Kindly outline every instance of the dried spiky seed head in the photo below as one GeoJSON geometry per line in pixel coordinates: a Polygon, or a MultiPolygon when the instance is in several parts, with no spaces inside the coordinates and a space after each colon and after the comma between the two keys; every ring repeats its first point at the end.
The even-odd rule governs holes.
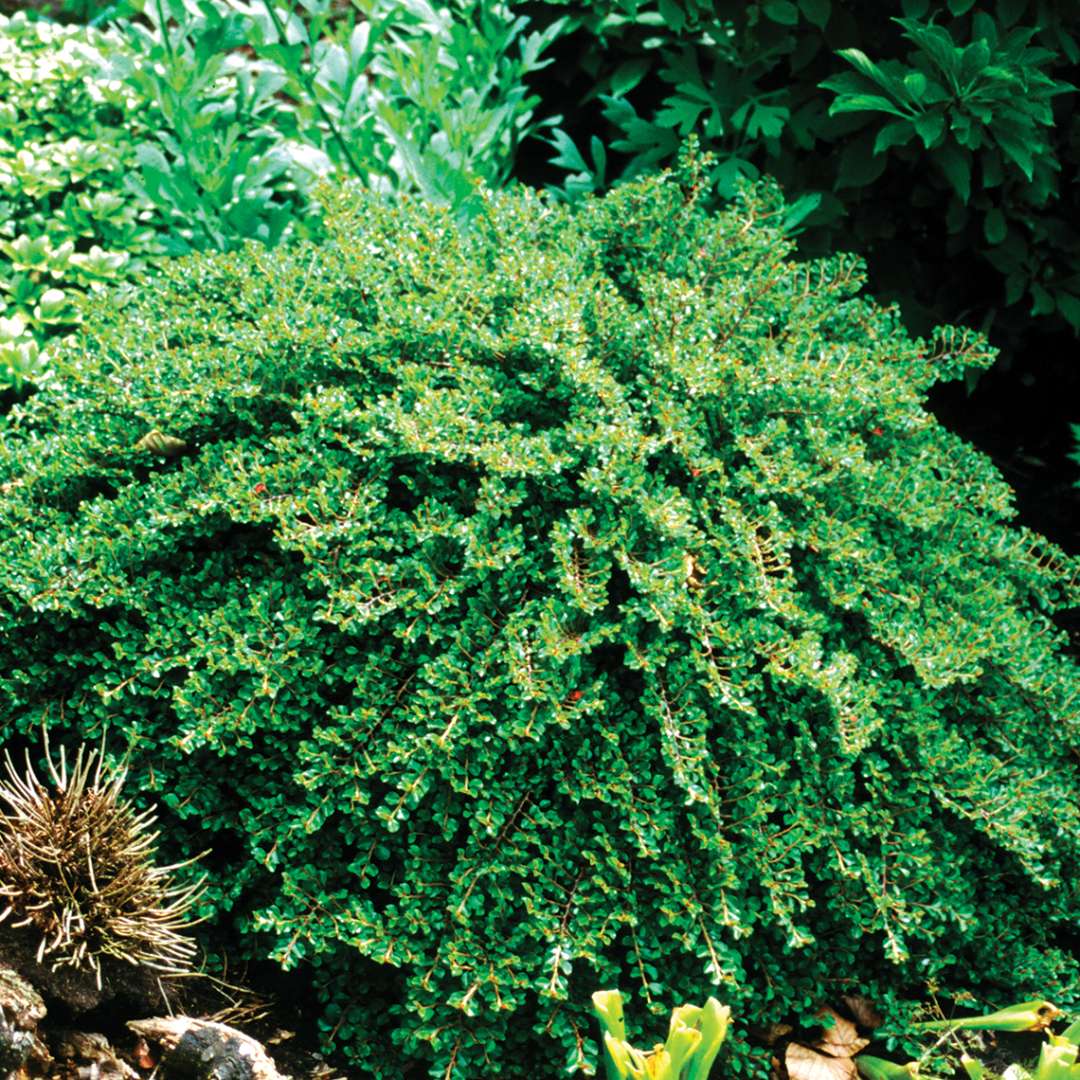
{"type": "Polygon", "coordinates": [[[151,811],[138,812],[120,796],[127,768],[109,766],[100,753],[80,747],[70,768],[63,748],[56,764],[45,746],[51,789],[38,778],[27,754],[25,772],[20,773],[5,753],[7,779],[0,779],[0,798],[8,807],[0,816],[0,902],[5,904],[0,921],[14,916],[14,925],[30,927],[39,934],[38,961],[49,959],[54,970],[62,965],[93,970],[100,989],[102,958],[113,957],[173,974],[189,970],[197,948],[184,931],[192,926],[191,909],[203,889],[204,878],[187,887],[173,884],[170,874],[188,862],[159,868],[153,863],[158,833],[151,831],[157,816],[151,811]]]}

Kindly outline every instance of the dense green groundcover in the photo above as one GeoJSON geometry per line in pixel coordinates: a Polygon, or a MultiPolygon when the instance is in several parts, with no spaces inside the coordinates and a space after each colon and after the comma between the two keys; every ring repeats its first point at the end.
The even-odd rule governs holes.
{"type": "MultiPolygon", "coordinates": [[[[1076,677],[1050,615],[1077,598],[1076,564],[1010,519],[1012,495],[989,461],[937,424],[922,405],[927,386],[989,356],[980,338],[952,328],[928,343],[906,337],[896,314],[858,296],[862,266],[851,256],[794,264],[776,191],[762,186],[716,218],[698,208],[699,166],[689,158],[678,173],[629,185],[572,211],[527,194],[489,195],[467,233],[444,210],[329,194],[329,242],[182,260],[142,296],[103,303],[50,384],[0,422],[0,732],[9,737],[41,727],[134,740],[133,775],[168,806],[169,838],[191,851],[210,846],[215,924],[253,954],[313,964],[324,995],[324,1025],[364,1075],[399,1079],[413,1060],[442,1077],[550,1077],[595,1057],[587,994],[616,985],[659,1013],[711,991],[748,1023],[799,1015],[853,987],[918,992],[926,983],[1077,1003],[1077,964],[1058,943],[1080,912],[1076,677]]],[[[762,1068],[738,1039],[732,1071],[762,1068]]]]}

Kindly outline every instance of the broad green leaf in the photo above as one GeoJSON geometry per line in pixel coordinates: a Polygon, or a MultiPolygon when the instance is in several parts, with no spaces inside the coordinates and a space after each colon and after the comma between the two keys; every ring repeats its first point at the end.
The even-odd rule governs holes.
{"type": "Polygon", "coordinates": [[[771,21],[782,25],[793,26],[798,23],[799,9],[791,0],[766,0],[762,5],[762,10],[765,16],[771,21]]]}
{"type": "Polygon", "coordinates": [[[915,136],[915,128],[912,122],[906,119],[891,121],[880,129],[875,139],[873,150],[874,155],[883,153],[895,146],[906,146],[915,136]]]}
{"type": "Polygon", "coordinates": [[[903,96],[903,85],[902,80],[895,78],[882,67],[873,61],[863,52],[855,47],[838,50],[837,54],[849,62],[856,70],[895,97],[903,96]]]}
{"type": "Polygon", "coordinates": [[[1028,0],[997,0],[995,7],[995,15],[1003,27],[1007,29],[1015,25],[1028,9],[1028,0]]]}
{"type": "Polygon", "coordinates": [[[922,140],[926,148],[930,149],[940,142],[945,128],[945,117],[942,112],[924,112],[913,119],[913,127],[922,140]]]}
{"type": "Polygon", "coordinates": [[[904,77],[903,83],[909,97],[914,104],[918,104],[925,93],[927,86],[927,80],[925,75],[919,71],[912,71],[904,77]]]}
{"type": "Polygon", "coordinates": [[[913,42],[916,46],[945,77],[947,81],[958,79],[962,63],[964,49],[958,45],[944,28],[936,25],[923,25],[910,18],[896,20],[904,29],[904,36],[913,42]]]}
{"type": "Polygon", "coordinates": [[[985,70],[990,59],[991,52],[988,43],[982,39],[970,44],[964,49],[959,74],[960,80],[966,84],[977,81],[980,75],[986,75],[985,70]]]}
{"type": "Polygon", "coordinates": [[[1007,227],[1003,212],[996,207],[989,210],[984,219],[984,234],[988,243],[995,246],[1003,241],[1007,232],[1007,227]]]}
{"type": "Polygon", "coordinates": [[[887,161],[886,155],[875,155],[867,139],[861,137],[846,147],[841,154],[837,177],[833,190],[867,187],[883,174],[887,161]]]}
{"type": "Polygon", "coordinates": [[[932,160],[940,169],[962,203],[967,205],[971,194],[971,157],[968,152],[947,142],[935,150],[932,160]]]}
{"type": "Polygon", "coordinates": [[[625,61],[617,67],[611,76],[610,83],[611,93],[615,96],[622,96],[637,86],[652,66],[652,60],[648,57],[640,57],[625,61]]]}
{"type": "Polygon", "coordinates": [[[1013,271],[1007,275],[1005,283],[1005,302],[1007,306],[1017,303],[1024,295],[1028,288],[1029,282],[1029,275],[1024,271],[1019,269],[1013,271]]]}
{"type": "Polygon", "coordinates": [[[1074,330],[1080,331],[1080,296],[1059,290],[1056,295],[1057,308],[1074,330]]]}
{"type": "MultiPolygon", "coordinates": [[[[986,12],[978,11],[972,14],[972,23],[971,36],[972,40],[983,39],[990,45],[992,52],[997,48],[999,39],[999,24],[995,17],[986,12]]],[[[999,19],[1003,5],[999,3],[996,7],[996,13],[999,19]]]]}
{"type": "Polygon", "coordinates": [[[807,21],[821,29],[827,26],[831,13],[832,5],[830,0],[799,0],[799,8],[807,21]]]}
{"type": "Polygon", "coordinates": [[[871,111],[882,112],[899,117],[904,117],[908,115],[893,104],[890,100],[879,95],[863,94],[847,94],[833,102],[829,110],[830,115],[836,115],[853,112],[871,111]]]}
{"type": "Polygon", "coordinates": [[[994,138],[1006,157],[1019,167],[1027,179],[1031,181],[1034,175],[1034,162],[1030,145],[1021,138],[1005,130],[999,125],[991,130],[994,138]]]}
{"type": "Polygon", "coordinates": [[[678,34],[686,24],[686,13],[679,0],[658,0],[659,13],[663,21],[663,25],[672,32],[678,34]]]}

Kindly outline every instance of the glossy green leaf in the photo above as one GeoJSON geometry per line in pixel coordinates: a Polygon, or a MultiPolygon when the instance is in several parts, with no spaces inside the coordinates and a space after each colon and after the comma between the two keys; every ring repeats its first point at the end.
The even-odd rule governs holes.
{"type": "Polygon", "coordinates": [[[941,141],[945,128],[945,117],[943,113],[937,112],[924,112],[913,118],[912,125],[915,131],[922,140],[924,145],[928,149],[936,147],[941,141]]]}
{"type": "Polygon", "coordinates": [[[916,135],[916,130],[912,121],[906,118],[902,120],[892,121],[884,125],[878,132],[875,138],[873,149],[874,155],[884,153],[894,147],[907,145],[916,135]]]}
{"type": "Polygon", "coordinates": [[[971,157],[969,153],[950,144],[946,143],[936,149],[933,160],[943,174],[962,204],[967,204],[971,196],[971,157]]]}
{"type": "Polygon", "coordinates": [[[762,4],[762,10],[766,18],[781,25],[792,26],[797,25],[799,18],[799,7],[791,0],[765,0],[762,4]]]}
{"type": "Polygon", "coordinates": [[[916,71],[912,71],[904,77],[903,84],[906,91],[910,98],[914,103],[918,104],[924,95],[928,85],[926,77],[922,72],[916,71]]]}
{"type": "Polygon", "coordinates": [[[864,187],[874,182],[883,172],[887,163],[886,155],[876,155],[865,138],[861,138],[847,146],[841,155],[835,187],[836,190],[855,187],[864,187]]]}
{"type": "Polygon", "coordinates": [[[1007,227],[1004,215],[1000,209],[995,207],[988,211],[984,219],[984,234],[988,243],[995,245],[1000,244],[1005,238],[1007,231],[1007,227]]]}
{"type": "Polygon", "coordinates": [[[861,94],[848,94],[835,100],[829,110],[831,116],[846,113],[867,111],[874,112],[882,112],[899,117],[907,117],[906,113],[897,107],[888,99],[879,95],[861,94]]]}
{"type": "Polygon", "coordinates": [[[827,26],[831,14],[832,6],[831,0],[799,0],[799,9],[806,20],[818,28],[823,29],[827,26]]]}

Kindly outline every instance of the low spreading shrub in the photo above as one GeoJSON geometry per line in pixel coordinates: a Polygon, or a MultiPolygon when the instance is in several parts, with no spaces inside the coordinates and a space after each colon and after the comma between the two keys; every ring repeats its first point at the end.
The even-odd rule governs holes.
{"type": "MultiPolygon", "coordinates": [[[[441,1077],[534,1077],[596,1066],[588,992],[620,985],[640,1016],[715,991],[746,1024],[811,1013],[832,991],[978,987],[1075,1003],[1078,967],[1058,942],[1078,903],[1077,676],[1052,617],[1077,597],[1076,564],[1013,519],[1012,494],[988,460],[941,427],[923,406],[927,387],[991,356],[980,337],[945,327],[930,341],[910,339],[895,312],[860,296],[862,264],[848,255],[795,264],[775,189],[758,187],[717,217],[704,212],[701,163],[689,157],[678,173],[636,182],[573,210],[532,194],[488,195],[468,229],[446,208],[326,192],[326,242],[181,259],[137,299],[102,303],[48,385],[0,421],[0,734],[47,726],[130,738],[132,778],[171,812],[167,834],[183,855],[212,848],[204,909],[242,950],[311,968],[322,993],[324,1029],[367,1075],[398,1078],[416,1061],[441,1077]]],[[[741,1029],[732,1036],[731,1075],[757,1068],[741,1029]]]]}

